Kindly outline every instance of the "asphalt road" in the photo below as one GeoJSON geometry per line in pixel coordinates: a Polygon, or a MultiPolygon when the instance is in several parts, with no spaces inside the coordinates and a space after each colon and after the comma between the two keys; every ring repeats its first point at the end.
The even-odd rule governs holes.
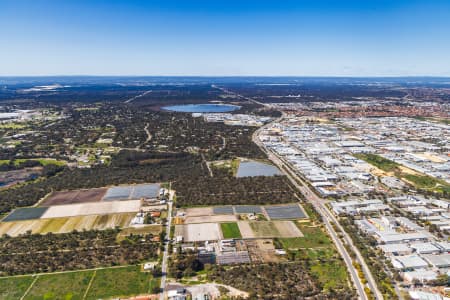
{"type": "MultiPolygon", "coordinates": [[[[167,275],[168,263],[168,255],[169,243],[171,242],[165,242],[165,246],[163,255],[162,266],[162,272],[160,288],[161,290],[160,296],[160,300],[164,300],[165,298],[165,291],[167,275]]],[[[170,230],[172,218],[172,201],[169,201],[168,206],[168,215],[167,220],[166,235],[166,239],[170,240],[170,230]]]]}

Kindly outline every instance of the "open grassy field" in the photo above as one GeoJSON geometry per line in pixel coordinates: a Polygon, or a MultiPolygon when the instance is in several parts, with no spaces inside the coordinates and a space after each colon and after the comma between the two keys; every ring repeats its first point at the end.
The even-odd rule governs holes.
{"type": "Polygon", "coordinates": [[[404,174],[404,179],[419,189],[433,190],[433,191],[442,193],[445,191],[446,193],[450,193],[450,184],[442,180],[426,175],[421,176],[421,175],[408,174],[404,174]]]}
{"type": "Polygon", "coordinates": [[[0,278],[0,299],[5,300],[16,300],[21,298],[21,297],[32,283],[34,279],[32,276],[21,276],[19,277],[12,277],[0,278]]]}
{"type": "Polygon", "coordinates": [[[314,262],[311,266],[311,272],[318,278],[319,282],[323,285],[323,289],[326,290],[335,289],[341,287],[345,287],[347,284],[347,272],[346,268],[342,262],[337,260],[331,260],[324,262],[314,262]]]}
{"type": "Polygon", "coordinates": [[[255,237],[275,237],[280,235],[280,234],[277,228],[273,222],[267,221],[258,221],[256,222],[250,222],[249,224],[255,235],[255,237]]]}
{"type": "Polygon", "coordinates": [[[236,176],[238,168],[239,168],[240,160],[241,159],[233,159],[231,160],[227,160],[213,161],[209,162],[212,168],[222,169],[226,169],[232,176],[236,176]]]}
{"type": "Polygon", "coordinates": [[[40,275],[37,280],[24,299],[27,300],[36,300],[44,299],[48,300],[53,299],[62,299],[79,300],[83,299],[84,292],[88,287],[89,283],[94,271],[81,271],[77,272],[71,272],[56,274],[40,275]]]}
{"type": "Polygon", "coordinates": [[[129,296],[136,295],[149,292],[151,285],[151,274],[140,271],[140,266],[126,266],[128,267],[112,268],[97,270],[91,286],[87,294],[86,299],[108,299],[112,297],[129,296]]]}
{"type": "Polygon", "coordinates": [[[11,123],[4,123],[0,124],[0,129],[22,129],[26,127],[26,125],[25,124],[17,123],[9,122],[11,123]]]}
{"type": "MultiPolygon", "coordinates": [[[[18,166],[20,164],[29,160],[31,160],[38,161],[41,165],[45,166],[51,164],[61,166],[68,164],[64,161],[48,158],[39,158],[33,159],[35,158],[31,159],[14,159],[13,161],[14,165],[18,166]]],[[[10,160],[0,160],[0,165],[3,164],[9,164],[10,162],[10,160]]]]}
{"type": "Polygon", "coordinates": [[[321,227],[313,226],[309,223],[304,222],[302,223],[297,223],[297,225],[304,235],[304,237],[288,238],[280,238],[279,241],[285,249],[291,249],[295,255],[296,259],[305,260],[309,261],[309,268],[312,274],[316,277],[323,287],[324,292],[333,289],[337,289],[346,288],[348,285],[348,277],[346,268],[337,251],[334,247],[330,239],[321,227]]]}
{"type": "Polygon", "coordinates": [[[307,224],[301,224],[297,223],[297,225],[304,236],[303,237],[287,238],[281,238],[280,240],[284,248],[291,249],[307,248],[326,247],[331,247],[332,245],[330,238],[327,235],[320,227],[316,226],[311,226],[307,224]]]}
{"type": "Polygon", "coordinates": [[[384,171],[388,172],[392,172],[396,170],[400,165],[388,159],[387,159],[375,154],[365,153],[361,153],[359,154],[355,154],[356,157],[367,162],[367,163],[371,164],[384,171]]]}
{"type": "Polygon", "coordinates": [[[51,300],[62,299],[66,300],[97,299],[109,299],[123,296],[126,297],[141,294],[145,294],[151,292],[152,288],[159,286],[159,280],[152,277],[151,273],[145,272],[141,272],[141,265],[133,266],[116,267],[94,270],[62,272],[64,273],[42,274],[36,276],[20,276],[0,278],[0,300],[18,300],[25,295],[24,300],[51,300]]]}
{"type": "Polygon", "coordinates": [[[223,238],[227,239],[234,238],[240,238],[242,237],[238,226],[236,222],[232,222],[234,223],[222,223],[220,224],[223,236],[223,238]]]}
{"type": "Polygon", "coordinates": [[[369,163],[386,172],[391,173],[390,175],[394,175],[418,189],[428,190],[433,192],[440,193],[450,193],[450,184],[442,180],[424,174],[418,173],[396,163],[390,160],[375,154],[355,154],[355,156],[369,163]]]}

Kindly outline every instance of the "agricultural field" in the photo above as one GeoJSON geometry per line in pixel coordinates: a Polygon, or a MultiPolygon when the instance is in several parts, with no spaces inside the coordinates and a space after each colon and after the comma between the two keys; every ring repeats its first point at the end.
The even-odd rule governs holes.
{"type": "Polygon", "coordinates": [[[100,201],[106,192],[107,188],[97,188],[93,189],[81,190],[65,191],[53,192],[50,196],[44,199],[40,204],[40,206],[48,206],[57,205],[72,204],[90,202],[96,202],[100,201]]]}
{"type": "Polygon", "coordinates": [[[184,221],[185,224],[204,223],[208,223],[229,222],[233,222],[237,221],[237,217],[234,215],[212,215],[208,216],[204,216],[186,217],[184,221]]]}
{"type": "Polygon", "coordinates": [[[298,229],[292,221],[239,221],[238,225],[243,238],[284,238],[299,237],[303,236],[302,232],[298,229]]]}
{"type": "Polygon", "coordinates": [[[280,240],[284,248],[289,249],[319,248],[324,248],[333,247],[330,239],[324,231],[320,226],[313,226],[305,223],[299,224],[297,222],[297,226],[303,234],[303,237],[289,238],[281,238],[280,240]]]}
{"type": "Polygon", "coordinates": [[[151,274],[140,271],[140,266],[130,266],[126,267],[102,269],[96,271],[90,288],[85,299],[92,299],[92,300],[109,298],[114,297],[116,298],[124,296],[132,296],[151,292],[151,274]]]}
{"type": "Polygon", "coordinates": [[[275,237],[280,236],[280,233],[274,223],[269,221],[262,221],[260,222],[249,222],[249,225],[253,232],[254,236],[260,238],[275,237]]]}
{"type": "Polygon", "coordinates": [[[259,206],[257,205],[246,205],[185,208],[178,211],[180,217],[176,217],[182,223],[177,223],[176,228],[176,235],[183,236],[184,240],[188,242],[197,241],[210,241],[219,239],[238,238],[248,239],[261,238],[295,238],[304,236],[301,231],[295,224],[293,220],[304,219],[308,217],[302,206],[296,204],[259,206]]]}
{"type": "Polygon", "coordinates": [[[19,208],[15,210],[10,214],[2,220],[3,222],[16,221],[28,220],[37,219],[41,218],[43,214],[47,211],[48,207],[31,207],[29,208],[19,208]]]}
{"type": "Polygon", "coordinates": [[[8,277],[0,278],[0,299],[5,300],[16,300],[21,298],[21,297],[26,291],[33,281],[35,277],[29,276],[20,276],[16,277],[8,277]]]}
{"type": "Polygon", "coordinates": [[[220,223],[223,236],[224,239],[239,238],[241,238],[242,237],[238,226],[236,222],[232,222],[234,223],[220,223]]]}
{"type": "Polygon", "coordinates": [[[83,299],[84,293],[88,286],[94,272],[92,271],[81,271],[77,272],[70,272],[57,274],[39,275],[36,281],[23,300],[54,299],[64,299],[79,300],[83,299]]]}
{"type": "Polygon", "coordinates": [[[303,209],[299,204],[292,204],[288,205],[279,205],[265,206],[264,208],[267,214],[271,220],[282,219],[300,219],[307,218],[307,216],[303,209]]]}
{"type": "Polygon", "coordinates": [[[7,234],[11,236],[17,236],[25,233],[30,230],[33,233],[45,234],[49,232],[58,233],[66,233],[75,230],[81,231],[85,229],[87,230],[96,229],[103,230],[101,229],[120,227],[127,227],[136,213],[122,213],[120,214],[98,215],[93,215],[69,217],[42,219],[20,221],[0,222],[0,235],[7,234]]]}
{"type": "Polygon", "coordinates": [[[88,215],[94,215],[113,214],[117,213],[138,212],[141,206],[141,200],[129,200],[127,201],[114,201],[91,203],[86,203],[65,205],[61,205],[53,206],[49,207],[41,217],[42,218],[49,218],[68,217],[88,215]]]}
{"type": "Polygon", "coordinates": [[[262,209],[261,206],[251,205],[242,205],[238,206],[234,206],[235,213],[238,214],[250,214],[255,213],[253,214],[258,214],[262,213],[262,209]]]}
{"type": "Polygon", "coordinates": [[[158,280],[153,278],[150,273],[141,271],[141,266],[126,266],[122,267],[116,267],[94,270],[78,271],[74,271],[59,273],[21,276],[0,278],[0,299],[5,300],[15,300],[23,298],[25,300],[47,300],[68,299],[72,300],[91,299],[108,299],[114,297],[125,297],[150,293],[154,287],[160,286],[158,280]]]}

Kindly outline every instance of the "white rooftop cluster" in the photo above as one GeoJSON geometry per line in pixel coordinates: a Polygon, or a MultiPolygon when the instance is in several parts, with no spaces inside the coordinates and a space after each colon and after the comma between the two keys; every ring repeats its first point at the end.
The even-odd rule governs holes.
{"type": "Polygon", "coordinates": [[[375,118],[339,119],[338,123],[353,130],[352,132],[359,137],[364,145],[373,152],[402,165],[418,172],[450,182],[450,157],[448,156],[450,149],[450,126],[446,124],[402,117],[386,117],[382,118],[375,118]]]}
{"type": "Polygon", "coordinates": [[[206,122],[219,122],[224,123],[228,125],[243,126],[261,126],[273,119],[270,117],[259,116],[255,115],[243,114],[219,113],[197,113],[193,116],[198,117],[203,116],[206,122]]]}
{"type": "Polygon", "coordinates": [[[373,190],[374,177],[369,172],[370,166],[351,155],[352,153],[367,152],[373,151],[373,149],[364,145],[354,137],[342,134],[334,124],[320,123],[309,124],[305,122],[292,122],[295,118],[274,126],[261,136],[261,141],[269,148],[273,149],[278,155],[283,157],[298,170],[299,174],[310,182],[322,196],[360,195],[365,194],[373,190]]]}

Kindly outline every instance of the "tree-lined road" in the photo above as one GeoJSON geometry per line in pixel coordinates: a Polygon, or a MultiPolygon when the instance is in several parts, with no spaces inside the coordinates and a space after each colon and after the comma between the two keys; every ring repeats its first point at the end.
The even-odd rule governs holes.
{"type": "MultiPolygon", "coordinates": [[[[162,272],[160,288],[161,289],[160,294],[160,300],[164,300],[165,298],[166,290],[165,292],[168,267],[169,243],[171,242],[169,241],[164,241],[165,247],[164,245],[164,250],[162,262],[162,269],[161,267],[162,272]]],[[[166,235],[165,239],[170,240],[170,232],[172,217],[172,200],[174,199],[168,199],[170,200],[168,204],[168,213],[166,231],[166,235]]],[[[173,198],[173,195],[169,197],[173,198]]]]}

